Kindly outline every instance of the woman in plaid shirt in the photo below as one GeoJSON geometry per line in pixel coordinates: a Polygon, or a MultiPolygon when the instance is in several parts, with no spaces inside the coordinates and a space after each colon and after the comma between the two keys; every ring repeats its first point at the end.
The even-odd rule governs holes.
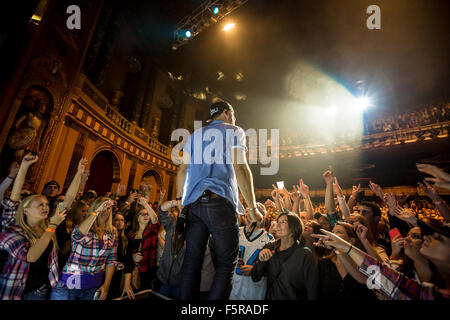
{"type": "Polygon", "coordinates": [[[92,300],[97,290],[99,293],[99,300],[104,300],[107,296],[112,277],[115,269],[117,257],[117,244],[118,238],[116,229],[112,226],[112,209],[114,202],[108,198],[102,197],[95,200],[90,207],[88,216],[82,223],[75,227],[71,235],[72,241],[72,248],[70,256],[61,274],[60,280],[51,293],[51,300],[92,300]]]}
{"type": "Polygon", "coordinates": [[[55,234],[55,229],[64,220],[66,215],[65,211],[61,212],[57,209],[48,223],[46,220],[49,213],[49,203],[46,197],[38,194],[27,197],[20,203],[15,216],[15,224],[8,225],[5,231],[0,234],[0,250],[8,252],[7,260],[0,276],[0,298],[4,300],[45,300],[48,296],[49,288],[55,286],[58,281],[58,267],[57,244],[55,234]]]}

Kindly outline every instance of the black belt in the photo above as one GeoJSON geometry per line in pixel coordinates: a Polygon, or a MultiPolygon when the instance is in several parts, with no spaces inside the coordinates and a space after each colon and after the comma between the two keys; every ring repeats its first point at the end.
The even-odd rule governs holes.
{"type": "Polygon", "coordinates": [[[206,203],[210,201],[210,199],[218,199],[222,200],[227,201],[225,198],[214,193],[209,190],[205,190],[202,195],[197,200],[197,202],[204,203],[206,203]]]}

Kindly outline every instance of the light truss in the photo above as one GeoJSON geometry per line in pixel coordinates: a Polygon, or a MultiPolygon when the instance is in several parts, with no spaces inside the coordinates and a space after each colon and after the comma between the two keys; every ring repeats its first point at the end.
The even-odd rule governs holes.
{"type": "Polygon", "coordinates": [[[174,42],[171,49],[175,50],[179,47],[185,44],[196,36],[205,29],[221,20],[229,14],[247,2],[249,0],[208,0],[203,3],[190,14],[181,20],[176,26],[174,33],[174,42]],[[220,8],[219,9],[218,13],[214,15],[213,10],[216,7],[220,8]],[[187,31],[191,33],[190,37],[185,36],[187,31]]]}

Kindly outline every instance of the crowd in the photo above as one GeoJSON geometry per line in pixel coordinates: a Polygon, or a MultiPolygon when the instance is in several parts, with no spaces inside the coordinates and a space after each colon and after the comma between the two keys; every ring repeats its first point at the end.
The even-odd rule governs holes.
{"type": "MultiPolygon", "coordinates": [[[[309,195],[309,188],[301,178],[291,191],[273,186],[271,198],[257,204],[258,210],[265,216],[261,222],[252,222],[242,196],[238,211],[239,225],[239,252],[232,279],[231,300],[325,300],[450,299],[450,209],[434,187],[450,188],[450,175],[433,165],[417,164],[418,170],[431,176],[420,185],[430,201],[420,201],[384,192],[380,186],[371,181],[369,186],[378,198],[377,202],[359,197],[361,187],[356,185],[347,200],[331,167],[322,174],[326,189],[324,203],[313,204],[309,195]]],[[[179,200],[163,201],[166,190],[160,190],[160,201],[150,203],[151,184],[142,183],[139,189],[127,192],[121,184],[113,194],[99,195],[93,190],[81,191],[88,176],[88,163],[86,159],[80,159],[77,172],[64,195],[57,181],[49,181],[39,194],[34,193],[24,184],[27,171],[39,158],[35,155],[27,154],[20,164],[12,164],[8,175],[0,185],[1,212],[0,257],[0,298],[6,300],[102,300],[123,297],[135,300],[137,291],[151,289],[173,299],[180,299],[181,272],[187,244],[177,222],[181,207],[179,200]]],[[[214,241],[210,237],[203,259],[199,297],[206,297],[214,278],[217,258],[214,241]]]]}
{"type": "Polygon", "coordinates": [[[383,116],[378,119],[374,119],[365,123],[365,134],[373,134],[382,132],[386,132],[419,127],[422,126],[450,121],[450,103],[442,104],[443,105],[426,106],[408,113],[402,113],[386,115],[383,116]]]}
{"type": "MultiPolygon", "coordinates": [[[[378,118],[370,116],[370,120],[364,119],[363,126],[363,135],[368,135],[385,132],[390,132],[405,129],[416,128],[421,126],[446,122],[450,120],[450,103],[438,105],[425,106],[413,111],[400,113],[381,113],[378,118]]],[[[298,145],[315,143],[319,141],[317,135],[313,132],[304,128],[300,128],[300,130],[293,130],[286,135],[281,137],[280,145],[298,145]]],[[[341,141],[351,142],[360,137],[360,132],[352,131],[347,128],[344,132],[337,132],[334,134],[336,141],[341,141]]],[[[325,140],[321,142],[330,142],[325,140]]]]}

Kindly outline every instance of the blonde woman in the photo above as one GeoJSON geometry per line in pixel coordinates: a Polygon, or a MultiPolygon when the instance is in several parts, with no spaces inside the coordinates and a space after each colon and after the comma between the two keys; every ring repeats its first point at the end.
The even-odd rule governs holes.
{"type": "Polygon", "coordinates": [[[89,213],[86,219],[73,229],[72,234],[72,248],[71,253],[67,262],[63,269],[60,280],[56,287],[51,291],[51,300],[93,300],[98,291],[98,299],[102,300],[106,299],[111,281],[117,261],[117,244],[118,238],[116,229],[112,226],[112,209],[114,202],[108,198],[103,197],[95,200],[89,208],[89,213]]]}
{"type": "Polygon", "coordinates": [[[61,212],[57,209],[48,223],[46,220],[49,214],[49,203],[46,197],[42,195],[33,195],[24,199],[20,204],[16,212],[15,225],[8,226],[4,232],[0,234],[0,250],[4,250],[8,253],[7,260],[0,276],[0,298],[4,300],[44,300],[48,298],[50,287],[55,287],[58,281],[58,258],[55,231],[58,225],[64,220],[66,215],[65,211],[61,212]]]}

